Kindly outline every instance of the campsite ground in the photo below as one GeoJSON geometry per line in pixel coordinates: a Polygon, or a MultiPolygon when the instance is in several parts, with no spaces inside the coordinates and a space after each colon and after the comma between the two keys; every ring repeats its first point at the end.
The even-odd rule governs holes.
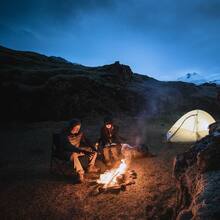
{"type": "MultiPolygon", "coordinates": [[[[73,184],[72,178],[67,178],[55,176],[49,173],[50,150],[53,131],[57,131],[65,125],[65,122],[49,122],[6,126],[2,129],[0,134],[1,140],[1,148],[2,152],[0,156],[1,186],[1,190],[0,211],[2,219],[164,219],[168,219],[172,212],[171,208],[175,205],[175,183],[172,177],[172,164],[174,156],[178,153],[187,149],[190,145],[172,145],[168,146],[164,141],[164,135],[174,121],[169,118],[160,118],[149,119],[126,117],[120,116],[116,120],[120,127],[122,136],[126,137],[129,143],[138,143],[143,142],[149,146],[151,151],[159,155],[153,158],[145,158],[137,159],[132,162],[132,168],[137,172],[138,176],[135,184],[127,187],[126,191],[117,194],[111,193],[105,193],[94,196],[92,192],[94,187],[87,182],[82,184],[73,184]]],[[[85,119],[84,124],[85,130],[93,141],[98,136],[99,130],[102,123],[102,118],[97,117],[94,119],[85,119]]],[[[97,164],[103,168],[104,165],[99,161],[97,164]]],[[[169,116],[174,118],[177,116],[169,116]]]]}
{"type": "MultiPolygon", "coordinates": [[[[215,117],[220,111],[219,101],[215,98],[220,87],[208,84],[199,86],[181,82],[162,82],[146,76],[133,73],[129,66],[116,63],[99,67],[88,67],[76,64],[71,64],[35,53],[10,50],[0,46],[0,55],[3,61],[0,77],[1,103],[1,122],[6,122],[19,120],[26,121],[62,120],[74,117],[90,117],[82,120],[84,129],[93,141],[98,137],[103,118],[96,115],[119,114],[116,120],[120,128],[121,135],[127,138],[127,143],[134,145],[146,144],[152,152],[159,155],[155,158],[145,158],[134,160],[132,166],[139,175],[136,184],[128,187],[126,191],[119,194],[103,194],[96,196],[91,195],[92,187],[87,183],[79,185],[75,185],[72,177],[68,179],[62,176],[58,177],[50,174],[49,170],[50,158],[50,150],[52,142],[52,133],[62,128],[66,122],[50,122],[26,124],[18,123],[0,125],[1,150],[0,159],[0,215],[1,219],[153,219],[168,219],[171,214],[171,208],[175,202],[175,185],[172,175],[172,162],[175,155],[190,146],[178,145],[167,146],[164,141],[166,132],[179,117],[184,113],[193,109],[204,109],[215,117]],[[133,115],[140,114],[136,117],[126,117],[125,114],[133,115]],[[157,118],[153,117],[157,113],[157,118]]],[[[99,162],[100,167],[105,166],[99,162]]]]}

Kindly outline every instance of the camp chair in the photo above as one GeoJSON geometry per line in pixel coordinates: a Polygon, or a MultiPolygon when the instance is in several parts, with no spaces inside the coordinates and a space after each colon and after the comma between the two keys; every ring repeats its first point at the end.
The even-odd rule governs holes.
{"type": "MultiPolygon", "coordinates": [[[[53,133],[52,140],[51,152],[50,165],[50,172],[58,173],[64,175],[68,174],[66,173],[67,169],[73,166],[72,165],[70,161],[71,160],[67,160],[62,153],[62,147],[60,141],[60,134],[58,133],[53,133]]],[[[86,168],[88,165],[88,158],[84,156],[83,156],[79,158],[82,164],[83,168],[86,168]]],[[[71,172],[72,172],[72,168],[71,168],[71,172]]]]}
{"type": "Polygon", "coordinates": [[[51,152],[50,165],[50,172],[54,172],[56,173],[63,174],[67,173],[65,171],[67,170],[64,168],[68,166],[66,165],[70,165],[70,161],[66,161],[61,152],[61,146],[62,148],[60,141],[60,134],[58,133],[53,133],[52,138],[51,152]]]}

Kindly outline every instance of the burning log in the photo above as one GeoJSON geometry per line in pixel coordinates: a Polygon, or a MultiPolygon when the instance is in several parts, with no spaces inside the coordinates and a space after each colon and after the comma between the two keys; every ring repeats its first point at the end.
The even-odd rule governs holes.
{"type": "Polygon", "coordinates": [[[133,180],[137,178],[137,175],[135,171],[133,170],[128,170],[127,167],[126,160],[121,160],[121,162],[118,168],[113,168],[115,169],[107,170],[103,175],[102,173],[97,181],[96,181],[98,185],[97,189],[98,193],[107,192],[114,192],[125,191],[127,185],[135,184],[135,180],[133,180]]]}

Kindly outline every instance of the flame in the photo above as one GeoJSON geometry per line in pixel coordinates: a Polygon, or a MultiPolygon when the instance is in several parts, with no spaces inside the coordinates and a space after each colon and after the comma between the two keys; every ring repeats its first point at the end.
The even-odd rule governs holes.
{"type": "Polygon", "coordinates": [[[105,171],[104,174],[101,174],[99,180],[98,178],[97,183],[102,184],[104,184],[103,188],[105,188],[113,186],[116,184],[117,184],[117,177],[125,173],[126,169],[127,169],[127,165],[125,161],[126,160],[121,160],[121,162],[118,168],[113,169],[105,171]]]}

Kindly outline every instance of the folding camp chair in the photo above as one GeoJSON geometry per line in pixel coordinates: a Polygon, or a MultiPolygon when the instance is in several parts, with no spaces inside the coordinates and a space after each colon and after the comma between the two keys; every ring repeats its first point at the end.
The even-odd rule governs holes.
{"type": "Polygon", "coordinates": [[[62,148],[60,141],[60,134],[58,133],[54,133],[52,137],[51,153],[50,164],[50,172],[53,172],[65,175],[66,174],[67,166],[67,165],[70,166],[70,161],[65,159],[63,156],[61,146],[62,148]]]}

